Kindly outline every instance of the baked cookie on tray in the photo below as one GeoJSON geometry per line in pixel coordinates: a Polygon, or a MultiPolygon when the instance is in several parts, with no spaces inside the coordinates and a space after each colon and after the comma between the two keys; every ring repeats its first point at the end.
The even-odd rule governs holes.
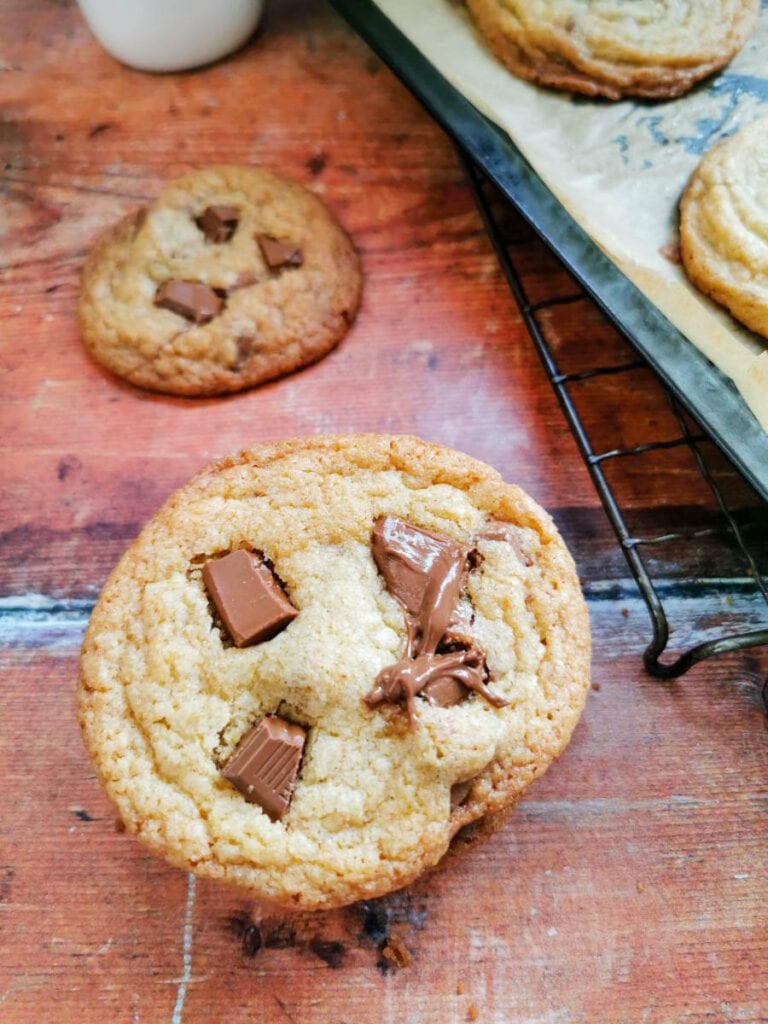
{"type": "Polygon", "coordinates": [[[152,204],[126,217],[98,238],[84,265],[78,314],[83,341],[96,360],[114,373],[141,387],[181,395],[213,395],[241,390],[295,370],[322,357],[340,341],[355,318],[363,284],[359,262],[350,239],[321,201],[304,187],[262,168],[235,166],[218,166],[195,171],[169,184],[152,204]]]}
{"type": "Polygon", "coordinates": [[[734,317],[759,334],[768,337],[768,117],[763,116],[717,144],[704,156],[686,188],[681,201],[680,247],[683,266],[691,282],[708,296],[728,309],[734,317]]]}
{"type": "Polygon", "coordinates": [[[467,7],[494,54],[516,75],[546,86],[615,100],[628,96],[664,99],[678,96],[709,75],[726,65],[744,44],[754,26],[759,12],[759,0],[617,0],[467,0],[467,7]]]}
{"type": "Polygon", "coordinates": [[[477,822],[479,832],[490,831],[566,745],[581,713],[589,682],[590,637],[587,613],[571,557],[548,515],[518,487],[504,483],[493,469],[467,456],[411,437],[353,435],[292,440],[252,448],[204,469],[157,513],[112,573],[95,608],[84,640],[78,702],[84,739],[104,786],[129,831],[172,863],[283,904],[315,908],[341,905],[403,887],[440,860],[459,828],[477,822]]]}

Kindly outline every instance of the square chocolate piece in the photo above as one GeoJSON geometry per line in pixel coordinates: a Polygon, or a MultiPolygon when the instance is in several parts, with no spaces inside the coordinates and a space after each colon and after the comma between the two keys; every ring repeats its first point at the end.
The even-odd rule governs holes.
{"type": "Polygon", "coordinates": [[[268,640],[284,629],[299,614],[288,599],[271,570],[260,556],[243,548],[206,563],[203,570],[203,580],[208,593],[224,623],[235,646],[242,647],[268,640]]]}
{"type": "Polygon", "coordinates": [[[239,208],[228,205],[218,204],[209,206],[195,220],[196,224],[204,234],[207,240],[214,243],[222,243],[230,240],[239,223],[239,208]]]}
{"type": "Polygon", "coordinates": [[[239,790],[248,802],[259,804],[272,819],[282,819],[289,806],[298,774],[306,738],[305,728],[274,715],[264,718],[245,735],[222,769],[221,774],[239,790]]]}

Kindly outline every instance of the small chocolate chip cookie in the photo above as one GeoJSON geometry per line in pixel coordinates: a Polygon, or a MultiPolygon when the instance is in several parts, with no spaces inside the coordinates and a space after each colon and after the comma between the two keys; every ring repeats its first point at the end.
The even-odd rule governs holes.
{"type": "Polygon", "coordinates": [[[183,395],[211,395],[237,391],[293,371],[322,357],[340,341],[353,321],[360,302],[362,279],[359,261],[349,238],[320,200],[300,185],[262,168],[219,166],[193,172],[169,184],[154,203],[124,218],[98,238],[84,265],[78,314],[83,341],[95,359],[120,377],[148,389],[183,395]]]}
{"type": "Polygon", "coordinates": [[[726,65],[744,44],[754,26],[760,9],[758,0],[601,0],[467,0],[468,8],[484,38],[497,57],[518,76],[553,88],[616,100],[626,95],[660,99],[676,97],[710,74],[726,65]]]}
{"type": "Polygon", "coordinates": [[[460,829],[463,839],[493,832],[527,788],[565,748],[582,710],[589,683],[590,637],[587,613],[571,557],[548,515],[517,487],[505,484],[493,469],[460,453],[409,437],[355,435],[302,439],[258,446],[205,469],[160,510],[112,573],[96,606],[84,641],[78,701],[83,736],[99,775],[128,830],[174,864],[290,906],[330,907],[380,895],[407,884],[439,861],[460,829]]]}

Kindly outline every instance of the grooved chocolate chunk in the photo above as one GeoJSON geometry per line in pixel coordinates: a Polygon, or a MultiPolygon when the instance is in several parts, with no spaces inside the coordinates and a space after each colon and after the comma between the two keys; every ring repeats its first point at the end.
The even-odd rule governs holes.
{"type": "Polygon", "coordinates": [[[246,734],[221,770],[221,774],[240,791],[248,802],[258,803],[272,819],[281,819],[288,809],[298,774],[306,738],[306,730],[300,726],[276,716],[267,716],[246,734]]]}
{"type": "MultiPolygon", "coordinates": [[[[447,567],[459,563],[462,567],[466,558],[466,549],[449,538],[437,535],[391,516],[385,516],[376,520],[372,534],[372,553],[389,591],[401,604],[409,615],[416,616],[422,609],[430,580],[443,576],[447,567]]],[[[454,575],[451,597],[456,597],[451,603],[449,617],[460,594],[464,575],[454,575]]]]}
{"type": "Polygon", "coordinates": [[[235,645],[241,647],[268,640],[287,626],[298,613],[288,599],[271,570],[257,554],[244,550],[236,550],[220,558],[208,561],[203,568],[203,579],[205,586],[235,645]]]}
{"type": "Polygon", "coordinates": [[[167,281],[157,289],[154,301],[155,305],[175,313],[197,324],[206,323],[219,314],[224,304],[223,300],[214,289],[204,284],[184,281],[167,281]]]}
{"type": "Polygon", "coordinates": [[[196,224],[204,234],[207,240],[214,243],[222,243],[230,240],[236,229],[239,221],[239,208],[227,205],[211,205],[205,209],[201,215],[195,219],[196,224]]]}
{"type": "Polygon", "coordinates": [[[518,533],[511,524],[492,519],[477,533],[477,538],[509,543],[521,561],[527,566],[533,565],[532,560],[522,548],[518,533]]]}
{"type": "Polygon", "coordinates": [[[278,269],[284,266],[301,266],[303,262],[303,254],[301,248],[291,242],[278,240],[272,236],[260,234],[256,238],[263,257],[270,269],[278,269]]]}
{"type": "Polygon", "coordinates": [[[442,707],[451,707],[461,702],[468,695],[469,691],[461,681],[451,676],[442,676],[428,683],[421,692],[423,697],[432,705],[442,707]]]}

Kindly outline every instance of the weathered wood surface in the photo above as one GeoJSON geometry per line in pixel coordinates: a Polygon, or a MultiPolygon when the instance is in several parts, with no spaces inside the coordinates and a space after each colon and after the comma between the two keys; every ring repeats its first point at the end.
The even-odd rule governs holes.
{"type": "MultiPolygon", "coordinates": [[[[564,1024],[768,1022],[766,902],[768,898],[766,732],[760,699],[768,658],[759,652],[729,656],[669,686],[652,681],[639,668],[649,623],[499,271],[450,144],[395,79],[321,2],[274,0],[260,35],[235,58],[196,74],[150,77],[119,67],[98,48],[70,3],[6,0],[0,5],[0,79],[2,180],[0,602],[3,695],[0,808],[0,1020],[12,1022],[270,1022],[361,1024],[465,1021],[564,1024]],[[411,431],[456,446],[492,463],[551,508],[576,553],[594,617],[596,687],[570,748],[495,837],[394,898],[328,915],[277,918],[230,891],[185,877],[119,834],[82,749],[72,709],[79,640],[92,603],[110,567],[158,504],[205,461],[258,439],[348,429],[411,431]],[[78,267],[95,232],[184,170],[213,161],[262,161],[311,185],[332,205],[360,245],[367,276],[364,310],[346,342],[318,366],[237,398],[203,401],[163,398],[122,385],[88,361],[73,323],[78,267]],[[411,966],[388,974],[379,969],[379,945],[389,929],[413,954],[411,966]]],[[[734,614],[739,621],[765,621],[734,548],[720,532],[653,555],[682,634],[700,636],[734,614]],[[687,582],[691,574],[726,579],[704,593],[687,582]]],[[[716,529],[712,502],[683,450],[621,462],[620,492],[640,528],[663,533],[669,521],[716,529]]],[[[648,371],[609,379],[598,402],[584,393],[586,419],[608,447],[677,436],[675,423],[648,371]]],[[[568,371],[627,357],[623,346],[586,302],[551,311],[552,338],[568,371]]],[[[571,294],[574,284],[513,216],[509,233],[534,298],[571,294]]],[[[765,542],[765,513],[722,462],[717,475],[736,496],[752,538],[765,542]]]]}

